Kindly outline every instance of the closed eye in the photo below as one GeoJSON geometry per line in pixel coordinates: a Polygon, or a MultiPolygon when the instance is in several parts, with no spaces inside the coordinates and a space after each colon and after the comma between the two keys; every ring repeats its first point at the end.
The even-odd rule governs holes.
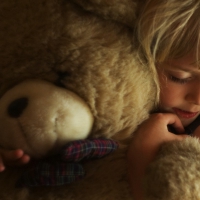
{"type": "Polygon", "coordinates": [[[181,84],[184,84],[188,82],[191,78],[192,77],[181,79],[182,78],[178,78],[174,76],[170,75],[169,78],[171,81],[181,84]]]}

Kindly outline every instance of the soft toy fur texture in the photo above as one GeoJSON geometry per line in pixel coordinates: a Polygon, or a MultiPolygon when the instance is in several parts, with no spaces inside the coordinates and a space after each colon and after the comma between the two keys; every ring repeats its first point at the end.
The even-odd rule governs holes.
{"type": "MultiPolygon", "coordinates": [[[[150,70],[139,62],[136,49],[137,43],[133,29],[137,8],[137,4],[134,0],[118,1],[97,0],[93,1],[69,0],[8,0],[1,0],[0,5],[0,43],[1,47],[0,54],[1,65],[0,70],[0,96],[14,86],[26,79],[34,78],[46,80],[52,83],[59,79],[64,87],[76,94],[85,101],[94,117],[94,123],[90,137],[122,138],[127,139],[141,122],[146,119],[155,105],[156,89],[150,70]]],[[[105,158],[85,163],[87,174],[83,180],[65,186],[53,188],[42,188],[20,189],[14,189],[15,181],[23,169],[12,169],[0,174],[0,200],[13,199],[18,200],[41,199],[48,200],[97,199],[132,199],[127,181],[126,168],[125,149],[121,149],[105,158]]]]}
{"type": "Polygon", "coordinates": [[[30,80],[26,80],[7,91],[0,100],[0,129],[4,133],[0,135],[0,146],[7,149],[22,149],[33,158],[41,158],[47,156],[50,152],[54,154],[69,142],[76,140],[86,139],[90,133],[93,125],[93,117],[87,104],[78,96],[74,93],[64,88],[58,87],[50,82],[34,79],[30,80]]]}
{"type": "MultiPolygon", "coordinates": [[[[60,79],[65,88],[73,92],[85,101],[94,117],[94,124],[90,137],[102,137],[120,139],[127,139],[142,121],[146,119],[155,105],[156,91],[155,83],[147,66],[141,65],[137,53],[137,40],[134,35],[133,29],[137,14],[139,0],[90,0],[17,0],[0,0],[0,58],[1,62],[0,69],[0,96],[20,82],[26,79],[34,78],[46,80],[53,83],[60,79]]],[[[0,174],[0,200],[31,200],[35,199],[46,200],[103,200],[132,199],[127,179],[125,149],[123,148],[102,159],[90,161],[85,164],[87,175],[83,180],[65,186],[46,188],[15,189],[15,182],[23,168],[9,169],[0,174]]],[[[191,146],[196,145],[197,141],[191,138],[191,143],[185,144],[185,151],[191,146]]],[[[174,170],[174,174],[179,173],[179,169],[169,166],[169,170],[174,170]]],[[[150,184],[154,188],[158,187],[150,177],[150,184]]],[[[185,154],[186,160],[194,153],[185,154]]],[[[191,183],[186,181],[186,186],[191,183]]],[[[199,164],[195,161],[194,165],[199,164]]],[[[151,199],[156,200],[157,197],[151,199]]]]}
{"type": "Polygon", "coordinates": [[[199,200],[200,198],[200,146],[199,139],[190,137],[181,142],[176,141],[164,144],[160,150],[156,158],[150,165],[147,170],[146,175],[145,185],[146,189],[146,200],[181,200],[199,200]]]}
{"type": "Polygon", "coordinates": [[[132,27],[127,25],[128,21],[134,23],[134,12],[136,5],[133,1],[118,2],[96,1],[81,1],[59,0],[40,0],[32,1],[21,0],[17,2],[13,0],[9,1],[2,0],[0,4],[1,20],[1,48],[0,57],[1,61],[0,90],[1,95],[10,87],[18,82],[27,78],[39,78],[54,82],[57,78],[57,74],[60,73],[66,74],[62,81],[66,88],[78,94],[89,106],[95,118],[93,133],[96,136],[103,136],[110,137],[122,133],[121,135],[130,134],[136,128],[138,124],[148,116],[148,111],[153,107],[155,96],[155,89],[148,69],[140,64],[136,57],[135,44],[132,27]]]}

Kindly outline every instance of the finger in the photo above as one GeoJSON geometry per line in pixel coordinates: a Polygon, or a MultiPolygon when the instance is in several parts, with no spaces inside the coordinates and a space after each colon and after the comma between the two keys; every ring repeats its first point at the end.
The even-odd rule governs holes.
{"type": "Polygon", "coordinates": [[[174,114],[172,114],[168,113],[167,115],[166,113],[166,119],[165,117],[167,125],[171,125],[175,128],[178,133],[184,133],[184,128],[182,124],[180,119],[174,114]]]}
{"type": "Polygon", "coordinates": [[[189,135],[185,134],[175,135],[174,133],[174,139],[181,141],[187,138],[187,137],[191,137],[189,135]]]}
{"type": "Polygon", "coordinates": [[[0,172],[4,171],[5,169],[5,167],[3,163],[2,157],[0,155],[0,172]]]}
{"type": "Polygon", "coordinates": [[[14,150],[2,151],[2,156],[3,158],[6,162],[18,160],[19,159],[23,156],[24,152],[22,150],[18,149],[16,150],[14,150]]]}
{"type": "Polygon", "coordinates": [[[26,155],[23,155],[22,157],[16,160],[11,161],[7,163],[9,166],[20,166],[26,164],[30,161],[30,156],[26,155]]]}
{"type": "Polygon", "coordinates": [[[24,155],[17,161],[16,165],[20,165],[27,164],[30,160],[30,156],[26,155],[24,155]]]}

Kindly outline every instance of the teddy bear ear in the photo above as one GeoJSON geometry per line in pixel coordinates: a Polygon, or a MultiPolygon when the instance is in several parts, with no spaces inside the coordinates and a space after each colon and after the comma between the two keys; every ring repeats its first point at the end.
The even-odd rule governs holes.
{"type": "Polygon", "coordinates": [[[200,142],[197,138],[189,137],[181,141],[177,141],[169,142],[163,145],[160,150],[155,160],[149,165],[147,169],[144,183],[145,189],[145,200],[173,200],[171,199],[177,200],[182,199],[180,200],[200,199],[200,146],[200,142]]]}

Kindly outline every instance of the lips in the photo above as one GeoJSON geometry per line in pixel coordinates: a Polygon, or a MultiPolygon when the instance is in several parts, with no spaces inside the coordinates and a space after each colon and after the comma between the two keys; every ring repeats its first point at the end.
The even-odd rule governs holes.
{"type": "Polygon", "coordinates": [[[182,110],[177,108],[173,108],[174,111],[179,117],[189,119],[194,117],[200,112],[190,112],[182,110]]]}

